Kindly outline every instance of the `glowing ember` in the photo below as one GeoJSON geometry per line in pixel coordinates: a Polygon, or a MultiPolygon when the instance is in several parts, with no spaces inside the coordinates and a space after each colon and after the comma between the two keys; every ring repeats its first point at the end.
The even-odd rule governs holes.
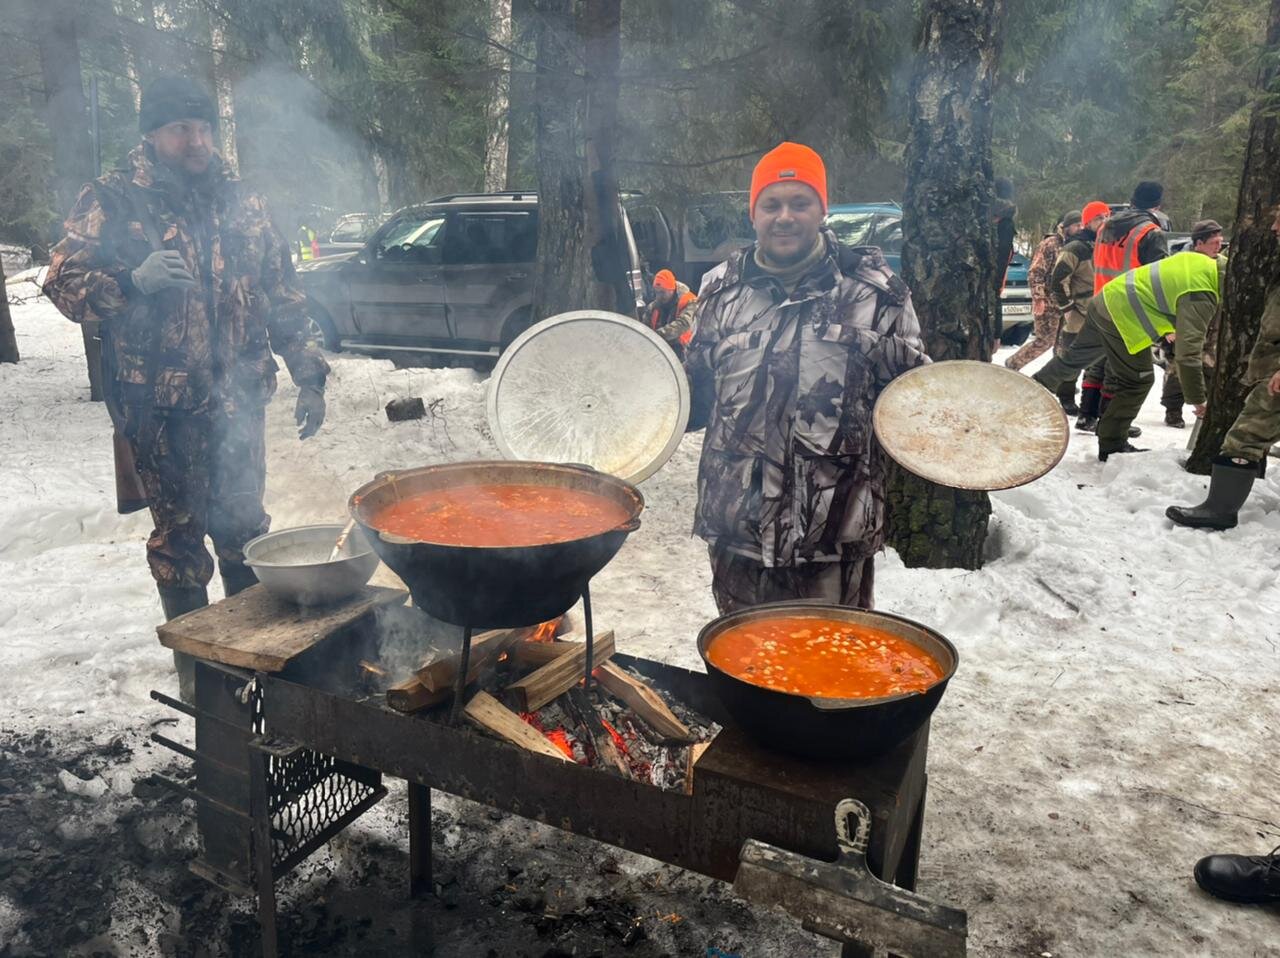
{"type": "Polygon", "coordinates": [[[374,664],[366,660],[361,660],[359,664],[364,671],[374,676],[382,677],[388,674],[385,670],[374,664]]]}
{"type": "Polygon", "coordinates": [[[566,731],[562,728],[544,733],[547,739],[565,754],[570,760],[574,759],[573,751],[566,731]]]}
{"type": "Polygon", "coordinates": [[[624,757],[629,755],[629,750],[623,736],[606,720],[602,718],[601,723],[613,740],[615,746],[624,757]]]}

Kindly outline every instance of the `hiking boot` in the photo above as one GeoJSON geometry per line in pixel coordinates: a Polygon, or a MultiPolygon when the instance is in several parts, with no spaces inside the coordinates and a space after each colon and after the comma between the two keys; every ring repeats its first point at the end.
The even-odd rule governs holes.
{"type": "Polygon", "coordinates": [[[1142,434],[1142,430],[1138,427],[1131,425],[1128,429],[1128,438],[1139,438],[1142,434]]]}
{"type": "Polygon", "coordinates": [[[1078,416],[1080,413],[1080,408],[1077,404],[1074,397],[1060,399],[1061,406],[1064,412],[1068,416],[1078,416]]]}
{"type": "Polygon", "coordinates": [[[1123,445],[1109,449],[1104,449],[1100,446],[1098,453],[1098,459],[1102,462],[1106,462],[1111,454],[1118,454],[1137,453],[1149,451],[1148,449],[1136,447],[1126,441],[1123,445]]]}
{"type": "Polygon", "coordinates": [[[1244,460],[1220,459],[1213,462],[1209,488],[1206,499],[1200,505],[1188,507],[1169,506],[1165,515],[1176,524],[1188,527],[1221,530],[1233,528],[1237,525],[1239,510],[1248,498],[1254,481],[1259,475],[1259,465],[1244,460]]]}
{"type": "Polygon", "coordinates": [[[1097,417],[1093,417],[1082,415],[1077,418],[1075,425],[1076,430],[1081,432],[1092,433],[1096,432],[1098,421],[1097,417]]]}
{"type": "Polygon", "coordinates": [[[1267,855],[1249,856],[1228,854],[1208,856],[1197,862],[1194,869],[1194,877],[1199,887],[1215,897],[1232,902],[1254,904],[1280,902],[1280,845],[1267,855]]]}
{"type": "Polygon", "coordinates": [[[1166,409],[1164,420],[1165,425],[1170,427],[1182,429],[1186,427],[1182,409],[1171,407],[1166,409]]]}

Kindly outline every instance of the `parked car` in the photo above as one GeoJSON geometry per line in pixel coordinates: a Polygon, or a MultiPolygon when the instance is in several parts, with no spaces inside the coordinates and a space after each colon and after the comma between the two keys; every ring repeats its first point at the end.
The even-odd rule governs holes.
{"type": "MultiPolygon", "coordinates": [[[[305,262],[297,270],[308,300],[314,334],[327,348],[369,351],[401,351],[496,357],[530,322],[538,228],[537,195],[533,191],[450,195],[397,211],[359,250],[305,262]]],[[[630,264],[628,279],[638,307],[643,300],[643,285],[633,236],[624,210],[623,228],[630,264]]]]}
{"type": "Polygon", "coordinates": [[[829,208],[826,223],[843,244],[854,246],[870,245],[880,248],[891,268],[897,273],[900,269],[902,242],[902,209],[895,201],[834,205],[829,208]]]}
{"type": "Polygon", "coordinates": [[[362,249],[386,217],[370,213],[350,213],[339,217],[327,238],[320,240],[318,244],[321,257],[347,252],[354,252],[362,249]]]}
{"type": "Polygon", "coordinates": [[[1028,283],[1029,258],[1015,250],[1009,262],[1001,295],[1002,328],[1001,343],[1006,346],[1019,345],[1026,340],[1032,330],[1032,300],[1028,283]]]}

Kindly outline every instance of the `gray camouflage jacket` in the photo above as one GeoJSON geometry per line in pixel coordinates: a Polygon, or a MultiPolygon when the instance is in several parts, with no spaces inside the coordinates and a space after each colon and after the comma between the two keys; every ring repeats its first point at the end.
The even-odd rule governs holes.
{"type": "Polygon", "coordinates": [[[840,248],[831,232],[823,230],[829,253],[789,297],[780,283],[755,266],[753,244],[704,276],[688,363],[691,377],[712,382],[713,405],[699,468],[695,535],[775,567],[871,555],[883,548],[885,459],[872,434],[871,413],[879,392],[901,372],[928,362],[908,290],[875,248],[840,248]]]}

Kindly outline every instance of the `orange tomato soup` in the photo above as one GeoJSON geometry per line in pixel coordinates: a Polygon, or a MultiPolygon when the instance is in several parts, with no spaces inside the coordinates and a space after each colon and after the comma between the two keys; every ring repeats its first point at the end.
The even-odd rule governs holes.
{"type": "Polygon", "coordinates": [[[822,617],[790,616],[756,621],[733,626],[711,640],[706,657],[723,671],[750,683],[787,693],[836,699],[868,698],[924,691],[942,679],[945,670],[934,657],[909,641],[880,629],[822,617]]]}
{"type": "Polygon", "coordinates": [[[616,502],[593,493],[561,487],[526,484],[472,484],[417,494],[380,509],[370,523],[377,529],[411,539],[438,544],[483,547],[516,547],[567,541],[599,534],[618,527],[629,518],[629,512],[616,502]]]}

